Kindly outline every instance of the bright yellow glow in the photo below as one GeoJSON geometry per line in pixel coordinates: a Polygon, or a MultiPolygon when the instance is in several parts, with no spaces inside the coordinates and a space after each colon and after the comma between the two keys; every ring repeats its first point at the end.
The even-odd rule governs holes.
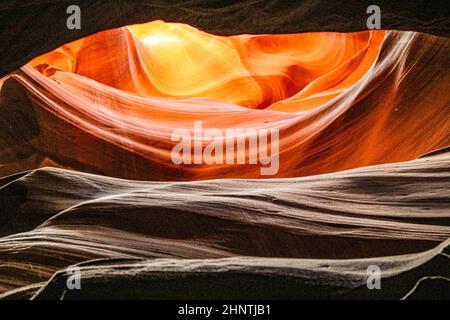
{"type": "Polygon", "coordinates": [[[44,73],[50,75],[59,70],[71,71],[119,89],[145,96],[184,98],[206,98],[224,101],[249,108],[265,108],[292,112],[313,109],[325,103],[343,92],[361,78],[373,64],[384,37],[384,31],[363,32],[351,34],[321,33],[282,35],[244,35],[224,37],[209,34],[187,25],[154,21],[149,23],[102,32],[65,46],[33,61],[32,66],[44,65],[44,73]]]}

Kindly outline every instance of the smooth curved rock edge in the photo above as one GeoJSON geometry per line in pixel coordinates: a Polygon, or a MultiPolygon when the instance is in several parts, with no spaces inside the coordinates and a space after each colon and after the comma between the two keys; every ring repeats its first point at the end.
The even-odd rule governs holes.
{"type": "MultiPolygon", "coordinates": [[[[215,180],[191,182],[147,182],[118,179],[54,168],[37,169],[13,179],[7,178],[0,190],[0,198],[21,194],[0,212],[1,217],[10,212],[10,221],[3,222],[2,231],[11,234],[0,239],[0,290],[4,293],[11,291],[9,298],[30,296],[55,272],[77,263],[87,270],[86,291],[65,293],[65,298],[203,298],[211,286],[220,286],[224,290],[217,290],[215,298],[352,298],[402,298],[424,277],[450,277],[448,255],[439,254],[449,245],[450,153],[440,153],[413,161],[361,168],[332,174],[300,178],[265,180],[215,180]],[[369,263],[379,265],[387,278],[385,288],[378,293],[369,292],[364,286],[363,277],[369,263]],[[233,291],[227,284],[246,283],[244,290],[233,291]],[[84,262],[94,259],[127,259],[123,261],[84,262]],[[110,286],[122,287],[124,291],[110,290],[110,286]]],[[[65,276],[59,272],[36,298],[54,298],[61,294],[65,276]]],[[[449,288],[443,280],[444,291],[435,291],[427,298],[445,298],[449,288]]],[[[421,296],[430,281],[419,284],[415,297],[421,296]]]]}
{"type": "MultiPolygon", "coordinates": [[[[237,2],[229,0],[216,1],[202,0],[190,1],[174,0],[170,1],[138,0],[113,1],[105,0],[80,0],[76,2],[82,9],[82,29],[74,31],[66,29],[66,9],[73,2],[65,0],[14,0],[0,5],[0,38],[2,63],[0,67],[0,77],[13,72],[35,57],[69,42],[103,30],[160,19],[170,22],[180,22],[187,23],[208,32],[223,35],[250,33],[256,34],[267,33],[292,33],[325,31],[348,32],[365,30],[367,18],[366,10],[374,1],[359,0],[339,1],[318,0],[314,1],[257,1],[249,0],[237,2]]],[[[425,0],[408,1],[379,0],[375,3],[382,8],[382,29],[404,30],[422,32],[445,37],[450,37],[450,10],[446,0],[429,1],[425,0]]]]}

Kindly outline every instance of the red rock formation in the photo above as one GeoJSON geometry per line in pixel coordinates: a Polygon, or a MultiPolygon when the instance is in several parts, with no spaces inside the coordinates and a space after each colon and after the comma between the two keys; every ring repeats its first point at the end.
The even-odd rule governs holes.
{"type": "MultiPolygon", "coordinates": [[[[450,144],[449,97],[446,88],[449,79],[447,54],[450,44],[448,40],[423,34],[379,31],[350,34],[335,34],[331,33],[219,37],[204,33],[186,25],[154,22],[147,24],[106,31],[75,42],[35,59],[18,74],[11,77],[4,95],[20,92],[27,94],[19,102],[30,106],[36,114],[35,124],[38,135],[26,142],[39,155],[42,162],[39,166],[56,165],[119,177],[148,180],[195,180],[217,178],[261,178],[261,164],[174,165],[170,153],[178,142],[172,141],[171,136],[175,129],[193,129],[194,121],[202,121],[204,130],[216,128],[223,132],[230,128],[279,130],[279,172],[273,177],[294,177],[339,171],[369,165],[415,159],[422,154],[450,144]]],[[[21,141],[4,141],[3,153],[13,160],[21,141]]],[[[5,165],[2,170],[11,173],[17,169],[5,165]]],[[[26,163],[21,169],[32,169],[37,165],[26,163]]],[[[247,143],[247,154],[254,151],[247,143]]],[[[208,142],[201,141],[204,149],[208,142]]]]}

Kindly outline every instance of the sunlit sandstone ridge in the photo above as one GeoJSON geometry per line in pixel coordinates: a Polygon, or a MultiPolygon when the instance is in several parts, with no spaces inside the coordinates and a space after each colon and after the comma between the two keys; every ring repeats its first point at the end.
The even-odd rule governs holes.
{"type": "Polygon", "coordinates": [[[2,100],[14,100],[15,107],[10,110],[8,121],[21,124],[3,135],[0,157],[2,174],[49,165],[59,166],[119,177],[148,180],[195,180],[217,178],[261,178],[259,165],[205,164],[175,165],[170,155],[176,143],[170,140],[175,129],[193,130],[194,121],[202,121],[204,129],[278,129],[280,138],[279,149],[280,168],[276,177],[290,177],[332,172],[374,164],[411,160],[431,150],[450,145],[448,53],[450,44],[448,39],[410,32],[374,31],[347,34],[321,33],[278,35],[241,35],[222,37],[207,34],[187,25],[156,22],[105,31],[71,43],[33,60],[19,72],[6,79],[2,89],[2,100]],[[18,136],[13,130],[27,130],[18,136]],[[23,110],[29,110],[30,115],[25,116],[23,110]]]}
{"type": "MultiPolygon", "coordinates": [[[[297,111],[314,108],[326,102],[356,82],[373,65],[384,36],[383,31],[348,34],[330,33],[316,33],[285,35],[243,35],[228,37],[220,37],[202,32],[188,25],[167,23],[157,21],[133,26],[102,32],[64,46],[57,50],[33,60],[30,64],[48,75],[52,75],[58,70],[79,74],[112,87],[145,96],[158,97],[194,97],[215,99],[251,108],[269,108],[274,110],[297,111]],[[296,101],[296,107],[292,106],[291,101],[296,101]],[[289,102],[282,102],[289,97],[289,102]]],[[[204,107],[208,108],[209,101],[204,107]]]]}

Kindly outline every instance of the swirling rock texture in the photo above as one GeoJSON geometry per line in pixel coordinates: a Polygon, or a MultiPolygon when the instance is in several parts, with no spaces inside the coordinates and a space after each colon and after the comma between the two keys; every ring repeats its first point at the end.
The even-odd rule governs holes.
{"type": "MultiPolygon", "coordinates": [[[[92,0],[96,9],[110,9],[108,17],[91,23],[92,5],[87,6],[88,27],[81,33],[60,32],[60,40],[52,39],[54,31],[48,32],[47,40],[37,43],[48,29],[33,30],[27,43],[15,45],[19,56],[4,48],[0,97],[0,294],[8,299],[111,298],[449,298],[450,292],[449,240],[450,236],[450,119],[448,18],[443,10],[424,9],[419,2],[405,10],[386,5],[384,30],[362,31],[366,19],[341,20],[321,1],[284,5],[273,2],[245,1],[239,4],[220,3],[215,7],[199,1],[183,5],[177,3],[154,5],[151,15],[132,0],[116,6],[92,0]],[[279,141],[275,152],[280,166],[273,176],[261,176],[261,165],[229,163],[174,164],[171,152],[178,143],[171,138],[174,131],[181,128],[194,135],[194,122],[201,121],[204,130],[279,130],[279,141]],[[65,267],[80,264],[84,290],[67,291],[65,267]],[[372,264],[382,269],[383,290],[367,290],[367,269],[372,264]],[[291,21],[322,8],[325,24],[291,21]],[[273,12],[273,19],[255,22],[254,13],[273,12]],[[115,12],[121,8],[136,13],[125,19],[115,12]],[[235,23],[244,12],[251,18],[235,23]],[[173,16],[178,9],[186,14],[173,16]]],[[[23,12],[32,9],[52,15],[66,2],[27,1],[0,7],[2,14],[16,12],[18,33],[41,24],[44,15],[36,15],[34,20],[20,20],[23,12]]],[[[342,18],[360,7],[350,2],[342,7],[342,18]]],[[[258,145],[245,144],[247,157],[260,151],[258,145]]],[[[222,148],[230,138],[237,141],[239,134],[217,138],[222,148]]],[[[207,148],[208,141],[201,140],[200,150],[207,148]]]]}

